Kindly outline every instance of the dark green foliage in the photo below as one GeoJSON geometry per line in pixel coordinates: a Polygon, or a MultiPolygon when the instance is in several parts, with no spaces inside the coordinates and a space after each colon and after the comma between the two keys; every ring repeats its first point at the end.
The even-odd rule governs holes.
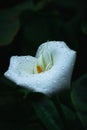
{"type": "Polygon", "coordinates": [[[78,80],[74,83],[73,83],[71,95],[72,102],[76,110],[77,115],[82,124],[85,129],[87,129],[87,74],[83,76],[78,80]]]}
{"type": "Polygon", "coordinates": [[[39,10],[39,9],[43,8],[43,7],[46,2],[47,1],[42,1],[40,2],[36,5],[34,5],[33,1],[26,1],[22,3],[21,4],[9,9],[10,8],[6,9],[3,10],[2,8],[0,11],[0,45],[5,45],[10,44],[13,40],[15,35],[17,34],[20,27],[20,24],[19,17],[22,12],[28,9],[35,11],[39,10]]]}
{"type": "MultiPolygon", "coordinates": [[[[55,106],[51,100],[47,97],[43,95],[39,94],[34,94],[33,97],[34,95],[33,106],[38,117],[44,125],[46,128],[47,130],[51,129],[50,130],[56,129],[54,130],[60,130],[65,127],[63,126],[62,117],[61,119],[60,115],[57,110],[55,106]]],[[[32,101],[32,98],[31,99],[32,101]]]]}
{"type": "Polygon", "coordinates": [[[10,9],[8,10],[1,10],[0,13],[0,45],[6,45],[10,43],[11,43],[14,37],[17,33],[19,29],[20,25],[18,16],[14,10],[10,9]]]}

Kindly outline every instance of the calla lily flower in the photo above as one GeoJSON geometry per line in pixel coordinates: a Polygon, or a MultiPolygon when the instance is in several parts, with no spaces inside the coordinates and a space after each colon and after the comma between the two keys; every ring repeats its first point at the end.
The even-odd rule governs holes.
{"type": "Polygon", "coordinates": [[[76,52],[68,47],[65,42],[59,41],[49,41],[40,45],[38,49],[35,57],[29,56],[12,56],[10,60],[10,64],[8,69],[4,74],[6,77],[16,83],[17,85],[22,86],[31,90],[35,92],[40,92],[44,94],[49,95],[59,92],[62,90],[70,88],[71,77],[75,61],[76,57],[76,52]]]}

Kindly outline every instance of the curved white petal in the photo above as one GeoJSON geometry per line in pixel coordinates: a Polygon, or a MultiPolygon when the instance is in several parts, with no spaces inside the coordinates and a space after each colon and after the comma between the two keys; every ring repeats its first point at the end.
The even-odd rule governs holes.
{"type": "MultiPolygon", "coordinates": [[[[70,83],[71,77],[72,72],[75,61],[76,56],[76,52],[70,49],[64,42],[50,41],[40,45],[40,47],[38,49],[36,54],[36,58],[29,56],[19,56],[12,57],[10,61],[10,65],[7,72],[5,72],[5,76],[13,81],[17,84],[21,86],[25,87],[32,90],[36,92],[41,92],[45,94],[50,95],[54,93],[58,92],[66,88],[66,89],[70,87],[70,83]],[[38,59],[41,55],[42,53],[45,57],[45,53],[43,53],[44,49],[46,52],[46,45],[48,48],[49,52],[47,52],[48,54],[50,53],[52,57],[52,60],[53,64],[52,68],[47,71],[45,71],[41,73],[37,74],[33,74],[33,70],[35,63],[36,65],[37,57],[38,59]]],[[[49,56],[45,60],[48,65],[48,60],[47,60],[49,56]]],[[[50,60],[49,61],[50,63],[50,60]]]]}

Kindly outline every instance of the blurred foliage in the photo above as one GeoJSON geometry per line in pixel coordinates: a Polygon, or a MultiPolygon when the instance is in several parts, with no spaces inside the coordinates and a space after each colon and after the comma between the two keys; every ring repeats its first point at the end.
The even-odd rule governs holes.
{"type": "Polygon", "coordinates": [[[87,129],[87,74],[86,74],[83,76],[78,80],[74,83],[73,83],[71,95],[73,105],[74,104],[76,111],[76,113],[84,128],[87,129]]]}
{"type": "Polygon", "coordinates": [[[20,1],[15,0],[11,1],[1,0],[0,3],[0,50],[0,109],[0,129],[3,130],[37,130],[66,130],[70,129],[71,130],[87,130],[87,68],[86,58],[87,52],[86,46],[87,40],[87,17],[85,12],[87,11],[87,4],[86,0],[60,0],[62,1],[56,0],[18,0],[20,1]],[[58,40],[65,41],[69,47],[77,51],[77,58],[74,70],[72,77],[72,85],[71,90],[49,97],[39,93],[33,93],[21,88],[5,78],[2,74],[7,70],[9,62],[9,58],[13,55],[35,55],[36,50],[40,44],[48,40],[58,40]]]}
{"type": "Polygon", "coordinates": [[[17,33],[19,29],[20,25],[18,17],[13,10],[2,10],[4,11],[0,11],[0,45],[6,45],[12,42],[12,41],[14,37],[17,33]]]}

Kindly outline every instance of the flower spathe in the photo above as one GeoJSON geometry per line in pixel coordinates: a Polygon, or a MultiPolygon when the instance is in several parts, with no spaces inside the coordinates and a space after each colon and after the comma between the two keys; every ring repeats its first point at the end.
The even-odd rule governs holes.
{"type": "Polygon", "coordinates": [[[46,95],[50,95],[54,93],[59,92],[64,89],[66,89],[70,87],[70,83],[72,72],[74,65],[76,57],[76,53],[75,51],[70,49],[64,42],[60,41],[49,41],[40,45],[37,51],[36,56],[37,57],[27,56],[12,56],[10,60],[10,64],[8,69],[5,73],[4,75],[9,79],[16,83],[16,84],[24,87],[36,92],[40,92],[46,94],[46,95]]]}

